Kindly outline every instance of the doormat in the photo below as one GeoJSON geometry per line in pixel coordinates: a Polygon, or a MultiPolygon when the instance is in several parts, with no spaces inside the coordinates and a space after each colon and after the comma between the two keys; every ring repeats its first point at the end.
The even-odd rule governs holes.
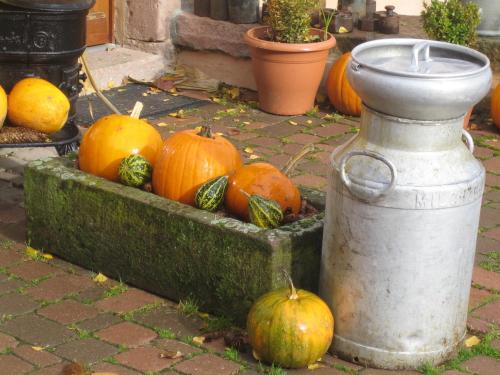
{"type": "MultiPolygon", "coordinates": [[[[209,102],[180,95],[175,96],[169,93],[162,91],[153,94],[146,85],[134,84],[130,84],[102,92],[122,114],[129,114],[138,100],[145,105],[141,114],[141,118],[146,118],[153,119],[167,113],[175,112],[179,109],[185,109],[199,107],[210,103],[209,102]]],[[[77,124],[82,126],[91,124],[102,117],[113,113],[110,110],[95,93],[90,95],[79,97],[76,105],[77,115],[77,124]],[[93,118],[89,109],[92,108],[93,118]]]]}

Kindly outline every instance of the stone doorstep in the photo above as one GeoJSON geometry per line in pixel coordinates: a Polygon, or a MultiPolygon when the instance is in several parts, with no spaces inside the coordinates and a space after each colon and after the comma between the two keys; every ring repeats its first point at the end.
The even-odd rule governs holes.
{"type": "MultiPolygon", "coordinates": [[[[242,324],[251,305],[257,297],[281,284],[281,271],[284,267],[291,272],[298,286],[313,291],[317,290],[317,277],[323,224],[321,214],[298,221],[276,230],[264,230],[238,220],[199,210],[135,189],[125,187],[84,173],[74,168],[69,160],[61,158],[31,162],[25,173],[25,202],[28,214],[28,239],[35,248],[51,248],[51,253],[90,269],[98,269],[109,277],[118,278],[137,287],[173,300],[194,297],[204,311],[227,316],[242,324]]],[[[55,282],[56,277],[29,290],[30,294],[40,296],[49,292],[57,292],[57,298],[69,290],[46,290],[45,285],[55,282]]],[[[317,208],[324,206],[324,192],[303,190],[304,195],[317,208]]],[[[105,301],[96,303],[96,307],[109,311],[109,307],[102,305],[105,301]]]]}
{"type": "MultiPolygon", "coordinates": [[[[165,72],[167,66],[170,61],[163,55],[149,53],[127,48],[110,45],[104,46],[91,47],[87,49],[85,54],[89,67],[99,89],[104,90],[114,87],[121,86],[127,78],[129,76],[139,80],[150,81],[156,78],[165,72]]],[[[89,93],[93,91],[88,79],[85,84],[85,90],[89,93]]]]}

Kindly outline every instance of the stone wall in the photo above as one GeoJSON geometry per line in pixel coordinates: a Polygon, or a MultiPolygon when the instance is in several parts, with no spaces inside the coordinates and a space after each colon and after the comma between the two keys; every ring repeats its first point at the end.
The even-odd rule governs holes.
{"type": "Polygon", "coordinates": [[[122,0],[120,1],[115,1],[115,39],[117,44],[164,56],[166,62],[171,62],[175,60],[175,49],[171,37],[173,20],[175,16],[183,10],[190,10],[192,7],[191,1],[179,0],[122,0]]]}

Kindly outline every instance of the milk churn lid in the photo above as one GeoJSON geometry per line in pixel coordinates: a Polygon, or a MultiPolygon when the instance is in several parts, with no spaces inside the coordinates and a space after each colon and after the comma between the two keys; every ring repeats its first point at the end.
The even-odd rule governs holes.
{"type": "Polygon", "coordinates": [[[57,12],[78,11],[87,10],[94,6],[96,0],[0,0],[0,2],[11,6],[28,9],[50,11],[57,12]]]}
{"type": "Polygon", "coordinates": [[[362,44],[353,49],[352,53],[353,67],[357,64],[371,70],[386,74],[398,76],[429,78],[449,78],[464,77],[477,74],[489,68],[490,63],[486,56],[470,48],[448,43],[428,40],[408,39],[386,39],[362,44]]]}

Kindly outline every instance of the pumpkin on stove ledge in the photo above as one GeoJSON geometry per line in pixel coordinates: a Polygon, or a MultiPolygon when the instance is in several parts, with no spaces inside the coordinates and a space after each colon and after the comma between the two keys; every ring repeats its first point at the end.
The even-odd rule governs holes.
{"type": "Polygon", "coordinates": [[[229,185],[226,193],[225,204],[226,209],[232,214],[244,220],[249,221],[249,206],[248,197],[255,195],[268,199],[276,201],[281,206],[282,210],[285,214],[299,214],[301,207],[301,196],[299,190],[287,176],[274,166],[268,163],[253,163],[239,168],[233,175],[229,177],[229,185]]]}
{"type": "Polygon", "coordinates": [[[196,193],[201,186],[208,181],[217,177],[231,174],[243,164],[240,154],[233,144],[220,135],[213,134],[209,126],[202,126],[201,130],[197,129],[187,130],[178,132],[169,137],[164,143],[153,171],[152,185],[155,193],[166,198],[194,206],[196,193]]]}
{"type": "Polygon", "coordinates": [[[57,87],[51,83],[43,79],[37,78],[25,78],[16,83],[10,92],[8,99],[8,116],[9,120],[13,125],[28,128],[49,134],[59,131],[65,124],[68,118],[70,107],[70,102],[63,92],[57,87]]]}
{"type": "Polygon", "coordinates": [[[7,113],[7,96],[3,88],[0,85],[0,129],[1,129],[4,123],[7,113]]]}
{"type": "Polygon", "coordinates": [[[134,154],[140,155],[146,159],[154,167],[158,153],[162,145],[162,138],[158,131],[144,120],[124,115],[109,115],[99,120],[90,127],[85,134],[81,142],[79,154],[79,166],[82,171],[117,182],[119,181],[119,166],[123,159],[134,154]]]}
{"type": "Polygon", "coordinates": [[[334,321],[332,313],[324,301],[314,294],[304,290],[296,290],[289,276],[289,288],[283,288],[272,291],[262,296],[254,303],[247,317],[247,328],[249,340],[254,352],[254,356],[258,359],[287,368],[301,368],[315,363],[325,354],[331,343],[334,332],[334,321]]]}

